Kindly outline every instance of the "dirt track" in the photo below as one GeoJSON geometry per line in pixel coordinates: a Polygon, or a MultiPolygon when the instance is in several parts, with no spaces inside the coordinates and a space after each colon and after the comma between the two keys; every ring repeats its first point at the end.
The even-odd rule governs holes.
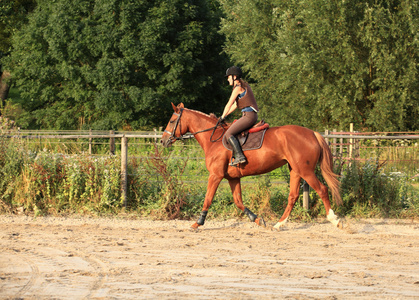
{"type": "Polygon", "coordinates": [[[345,230],[336,230],[328,221],[309,224],[289,223],[280,231],[262,228],[245,220],[213,221],[209,219],[203,228],[196,231],[190,230],[191,221],[167,221],[73,218],[36,218],[0,215],[0,299],[202,299],[316,299],[320,298],[339,299],[394,299],[419,298],[419,223],[410,221],[378,220],[347,221],[345,230]]]}

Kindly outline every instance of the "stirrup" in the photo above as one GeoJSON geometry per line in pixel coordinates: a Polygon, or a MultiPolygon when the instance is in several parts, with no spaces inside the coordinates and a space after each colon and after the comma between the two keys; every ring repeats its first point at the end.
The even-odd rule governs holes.
{"type": "Polygon", "coordinates": [[[235,166],[239,165],[239,164],[247,162],[246,158],[247,157],[243,156],[239,159],[234,158],[234,161],[232,156],[231,161],[229,165],[234,167],[235,166]]]}

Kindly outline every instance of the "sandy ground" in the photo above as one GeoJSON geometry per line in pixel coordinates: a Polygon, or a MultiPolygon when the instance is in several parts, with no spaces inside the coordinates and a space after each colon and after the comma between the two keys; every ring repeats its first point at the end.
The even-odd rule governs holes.
{"type": "Polygon", "coordinates": [[[346,220],[346,228],[340,231],[325,221],[307,224],[301,223],[289,223],[280,231],[272,230],[273,222],[268,228],[261,228],[245,219],[214,221],[209,217],[205,226],[195,232],[190,229],[191,221],[160,221],[99,218],[59,218],[55,217],[35,218],[20,216],[0,215],[0,299],[279,299],[419,299],[419,222],[407,220],[346,220]]]}

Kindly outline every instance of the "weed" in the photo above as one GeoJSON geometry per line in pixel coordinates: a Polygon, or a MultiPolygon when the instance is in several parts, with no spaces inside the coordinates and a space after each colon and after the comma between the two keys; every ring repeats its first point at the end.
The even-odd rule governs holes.
{"type": "MultiPolygon", "coordinates": [[[[6,137],[10,135],[19,136],[18,132],[12,122],[0,117],[0,211],[9,212],[24,209],[26,213],[45,214],[85,213],[90,214],[115,214],[121,212],[124,208],[121,198],[120,157],[117,152],[116,156],[102,155],[89,155],[82,151],[81,147],[71,145],[58,147],[46,141],[41,144],[28,144],[24,139],[6,137]]],[[[206,169],[202,149],[192,141],[177,142],[174,147],[167,149],[160,148],[154,143],[136,143],[129,155],[128,178],[127,209],[141,216],[149,216],[160,219],[195,219],[200,212],[206,194],[208,173],[206,169]]],[[[341,176],[341,192],[344,203],[341,207],[331,206],[339,216],[369,217],[400,217],[417,218],[419,210],[417,175],[405,174],[389,167],[376,158],[363,163],[353,161],[348,164],[337,162],[338,172],[341,176]]],[[[265,175],[242,178],[244,205],[266,219],[276,219],[281,216],[288,202],[289,185],[289,170],[285,166],[265,175]]],[[[229,187],[224,180],[218,189],[210,210],[210,215],[215,218],[245,217],[235,204],[229,187]]],[[[323,203],[313,189],[310,194],[311,199],[309,211],[303,208],[301,199],[297,201],[290,219],[308,222],[319,216],[326,216],[323,203]]],[[[317,174],[322,181],[320,172],[316,170],[317,174]]],[[[415,174],[419,173],[416,167],[415,174]]]]}
{"type": "Polygon", "coordinates": [[[366,215],[365,211],[369,211],[367,215],[377,217],[392,217],[399,211],[405,209],[413,209],[418,201],[412,187],[408,182],[408,177],[402,174],[384,174],[383,169],[384,163],[381,163],[376,160],[370,160],[363,164],[355,161],[351,162],[347,169],[343,172],[341,180],[341,190],[343,197],[343,207],[339,209],[341,213],[362,217],[366,215]]]}
{"type": "Polygon", "coordinates": [[[162,157],[162,151],[155,146],[153,155],[146,161],[148,167],[156,172],[163,182],[163,185],[161,190],[161,194],[158,200],[160,208],[153,211],[155,216],[161,219],[163,218],[174,219],[180,216],[182,207],[184,206],[186,197],[185,188],[181,180],[179,175],[182,175],[186,167],[187,161],[182,162],[181,164],[177,164],[176,167],[171,167],[169,163],[169,158],[162,157]]]}

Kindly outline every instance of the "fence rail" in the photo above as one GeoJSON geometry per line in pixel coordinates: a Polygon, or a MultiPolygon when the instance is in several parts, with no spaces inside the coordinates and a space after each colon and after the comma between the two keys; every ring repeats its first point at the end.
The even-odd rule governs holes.
{"type": "MultiPolygon", "coordinates": [[[[147,138],[160,139],[162,135],[162,130],[146,131],[100,131],[92,130],[70,131],[26,130],[19,130],[18,132],[12,135],[7,135],[7,137],[14,138],[20,137],[21,138],[39,139],[43,138],[48,139],[60,138],[69,139],[96,138],[122,138],[123,136],[135,138],[147,138]]],[[[326,130],[322,135],[326,138],[363,139],[382,139],[386,140],[409,139],[415,140],[419,138],[419,132],[374,132],[367,133],[330,131],[326,130]]],[[[193,135],[186,135],[185,138],[193,138],[193,135]]]]}

